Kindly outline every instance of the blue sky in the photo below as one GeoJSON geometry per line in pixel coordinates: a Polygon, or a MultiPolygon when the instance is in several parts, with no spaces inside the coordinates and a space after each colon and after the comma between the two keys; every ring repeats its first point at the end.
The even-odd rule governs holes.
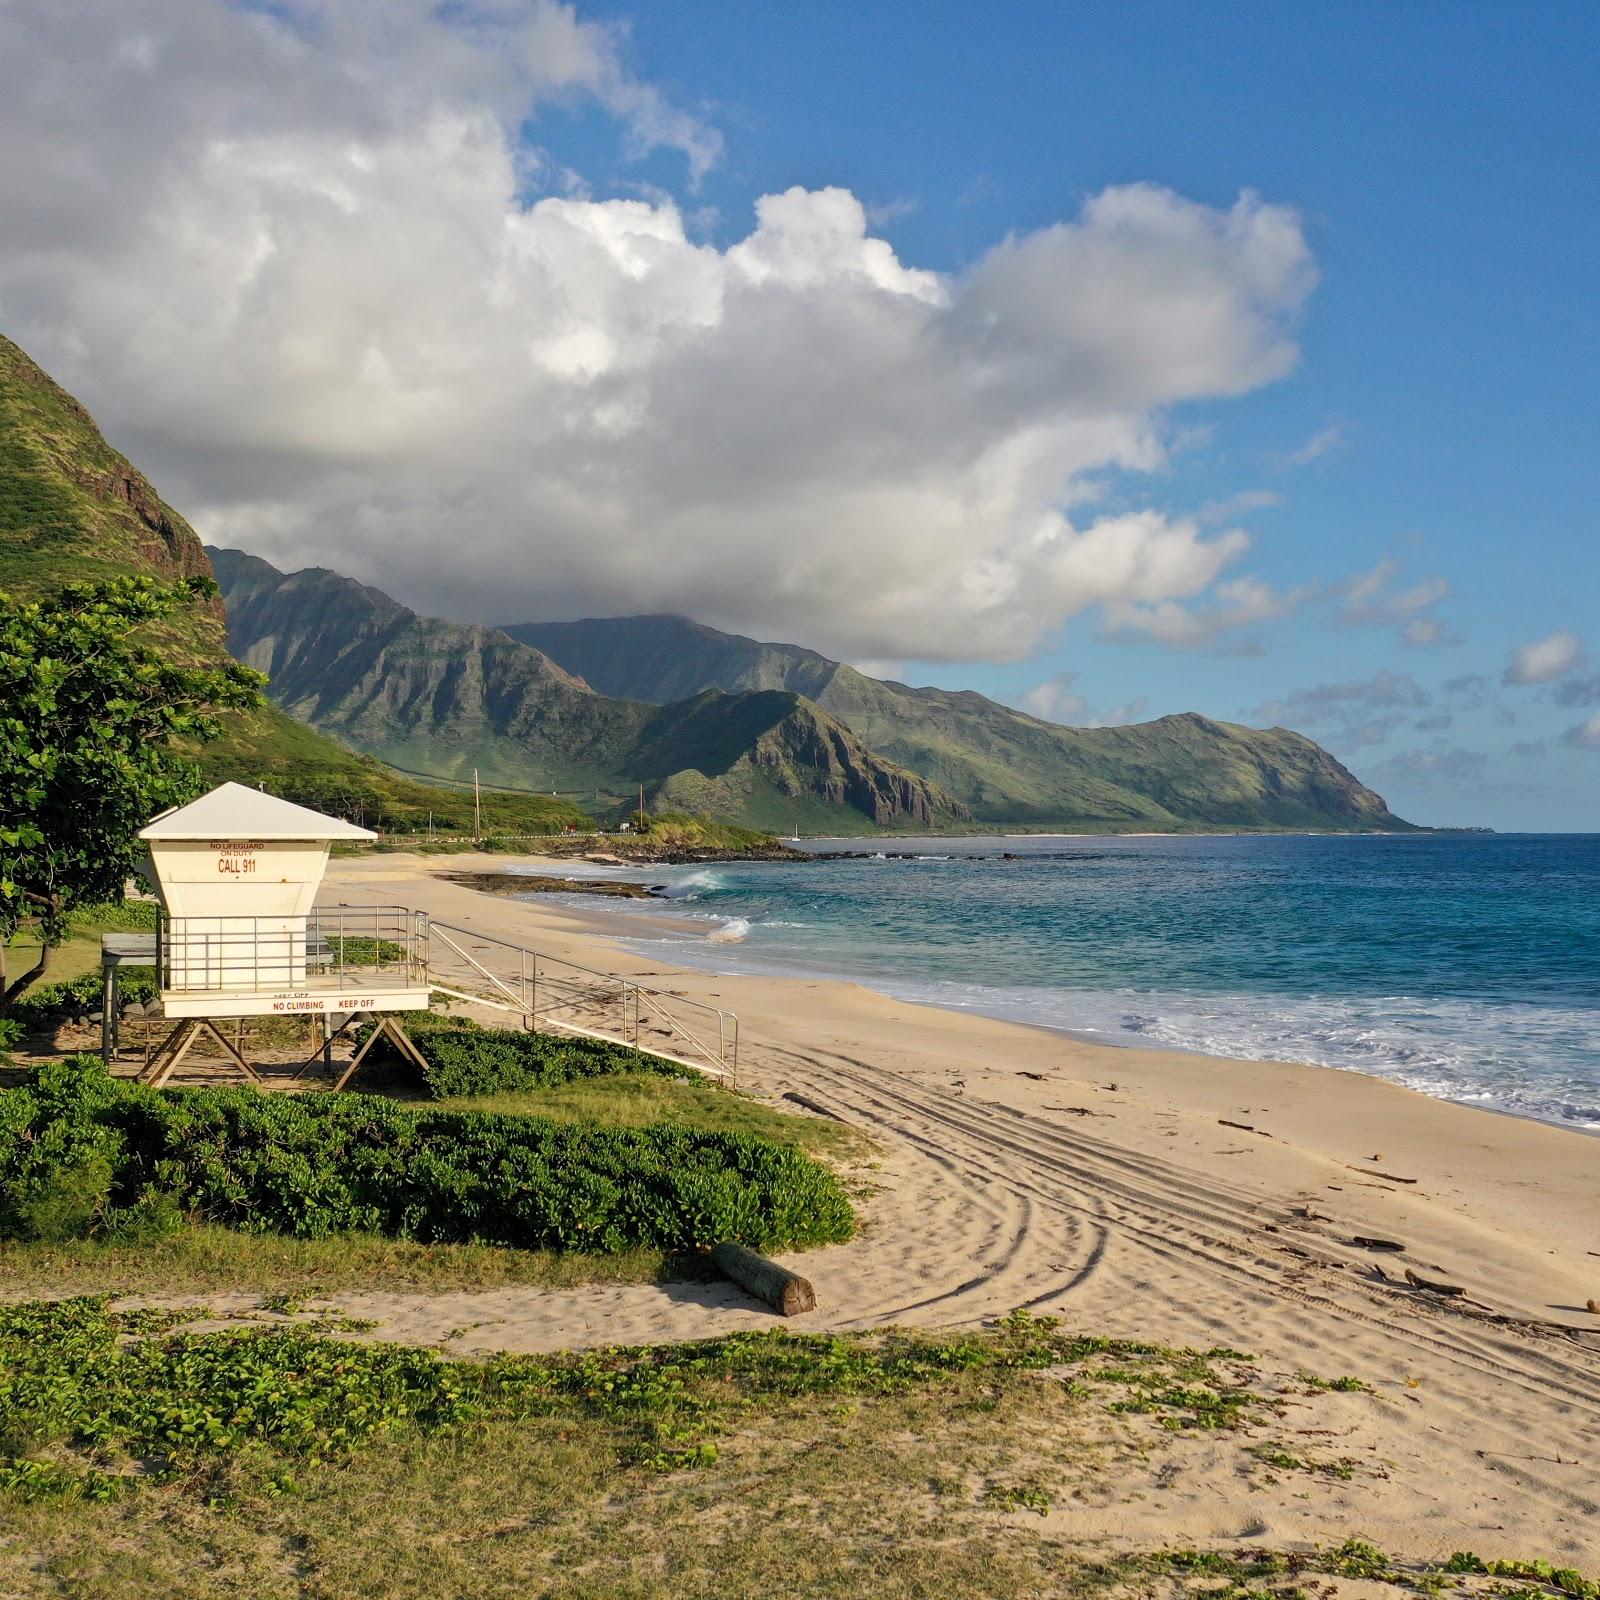
{"type": "Polygon", "coordinates": [[[1107,642],[1080,625],[1045,659],[991,668],[907,662],[911,677],[1013,698],[1053,671],[1076,671],[1075,689],[1102,710],[1145,696],[1151,715],[1187,708],[1238,718],[1291,690],[1409,673],[1433,700],[1409,722],[1451,713],[1451,730],[1395,729],[1379,747],[1309,728],[1365,773],[1407,750],[1488,756],[1382,779],[1396,806],[1428,821],[1556,829],[1600,829],[1600,751],[1560,747],[1559,735],[1581,718],[1544,688],[1500,685],[1512,649],[1564,629],[1600,650],[1600,101],[1600,11],[1593,6],[1247,5],[819,5],[784,10],[732,3],[608,11],[631,26],[635,54],[689,98],[709,102],[728,139],[728,156],[699,190],[727,230],[742,231],[749,196],[793,183],[843,183],[881,211],[877,229],[915,264],[959,270],[1004,234],[1050,224],[1104,185],[1151,180],[1220,206],[1245,186],[1301,211],[1322,277],[1301,322],[1299,370],[1250,396],[1186,408],[1185,419],[1214,431],[1153,488],[1158,500],[1184,510],[1258,489],[1283,498],[1249,517],[1258,568],[1282,585],[1326,581],[1393,556],[1412,580],[1442,575],[1453,591],[1437,610],[1457,644],[1425,650],[1401,647],[1389,631],[1298,615],[1263,630],[1264,655],[1173,654],[1145,644],[1107,642]],[[1474,674],[1489,680],[1493,703],[1465,711],[1477,687],[1446,694],[1443,683],[1474,674]],[[1321,438],[1331,447],[1299,468],[1284,461],[1321,438]],[[1510,754],[1517,743],[1545,743],[1544,755],[1510,754]]]}
{"type": "Polygon", "coordinates": [[[1513,828],[1600,829],[1600,400],[1600,95],[1600,9],[1587,5],[1347,5],[559,4],[554,0],[118,0],[88,29],[52,0],[13,0],[0,17],[0,325],[68,384],[206,536],[288,565],[332,564],[432,613],[486,622],[661,609],[819,648],[910,681],[975,687],[1063,722],[1120,721],[1184,710],[1306,731],[1417,821],[1513,828]]]}

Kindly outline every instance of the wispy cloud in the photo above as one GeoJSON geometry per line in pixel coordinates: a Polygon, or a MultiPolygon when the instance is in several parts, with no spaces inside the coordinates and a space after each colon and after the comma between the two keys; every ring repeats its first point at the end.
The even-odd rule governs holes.
{"type": "Polygon", "coordinates": [[[867,221],[874,226],[885,226],[905,217],[916,213],[920,208],[922,202],[912,197],[902,197],[879,203],[867,202],[864,206],[867,221]]]}
{"type": "Polygon", "coordinates": [[[1263,703],[1252,714],[1256,720],[1293,726],[1341,723],[1354,727],[1365,712],[1427,706],[1431,697],[1411,675],[1381,670],[1368,679],[1318,684],[1263,703]]]}
{"type": "Polygon", "coordinates": [[[1284,504],[1284,496],[1276,491],[1261,489],[1251,489],[1223,498],[1205,502],[1194,514],[1194,519],[1201,524],[1210,526],[1228,522],[1256,511],[1279,507],[1284,504]]]}
{"type": "Polygon", "coordinates": [[[1211,598],[1192,606],[1169,600],[1151,605],[1115,602],[1105,606],[1106,632],[1110,637],[1140,636],[1175,649],[1215,649],[1227,654],[1259,654],[1263,648],[1257,640],[1232,637],[1242,631],[1290,615],[1312,591],[1304,588],[1281,591],[1254,577],[1245,576],[1217,584],[1211,598]]]}
{"type": "Polygon", "coordinates": [[[1327,595],[1338,603],[1334,618],[1341,626],[1394,626],[1401,644],[1410,648],[1425,648],[1461,642],[1432,611],[1452,593],[1450,583],[1440,575],[1402,584],[1402,562],[1387,554],[1371,568],[1355,573],[1332,586],[1327,595]]]}
{"type": "Polygon", "coordinates": [[[1073,688],[1079,675],[1071,671],[1063,671],[1027,689],[1016,700],[1018,708],[1045,721],[1066,724],[1078,723],[1089,712],[1089,701],[1073,688]]]}
{"type": "Polygon", "coordinates": [[[1146,715],[1149,707],[1148,697],[1141,695],[1098,712],[1093,710],[1088,700],[1074,689],[1079,674],[1065,670],[1027,690],[1014,701],[1018,708],[1043,720],[1064,725],[1095,728],[1119,726],[1138,721],[1146,715]]]}
{"type": "Polygon", "coordinates": [[[1475,785],[1481,782],[1488,770],[1489,759],[1486,754],[1468,749],[1423,750],[1397,752],[1372,771],[1373,780],[1382,783],[1406,781],[1432,787],[1475,785]]]}
{"type": "Polygon", "coordinates": [[[1585,676],[1570,677],[1556,685],[1550,694],[1557,704],[1568,707],[1600,706],[1600,672],[1585,676]]]}
{"type": "Polygon", "coordinates": [[[1303,468],[1344,447],[1348,441],[1347,431],[1343,424],[1331,423],[1316,431],[1296,448],[1276,458],[1273,464],[1281,471],[1303,468]]]}

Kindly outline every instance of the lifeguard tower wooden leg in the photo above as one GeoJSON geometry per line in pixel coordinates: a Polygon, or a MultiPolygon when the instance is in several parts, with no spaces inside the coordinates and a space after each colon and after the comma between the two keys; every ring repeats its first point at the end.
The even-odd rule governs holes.
{"type": "Polygon", "coordinates": [[[262,1080],[254,1068],[210,1020],[195,1018],[181,1021],[158,1047],[136,1079],[155,1087],[165,1087],[198,1038],[207,1033],[217,1042],[251,1082],[259,1086],[262,1080]]]}
{"type": "Polygon", "coordinates": [[[260,1076],[232,1041],[228,1040],[210,1020],[202,1020],[201,1028],[212,1036],[252,1082],[259,1086],[262,1081],[260,1076]]]}
{"type": "Polygon", "coordinates": [[[185,1030],[187,1025],[179,1021],[155,1046],[153,1050],[147,1048],[145,1064],[135,1078],[135,1082],[151,1082],[160,1070],[169,1052],[175,1047],[179,1037],[185,1030]]]}
{"type": "Polygon", "coordinates": [[[298,1081],[315,1065],[322,1064],[332,1068],[332,1047],[350,1028],[358,1019],[360,1013],[347,1016],[337,1029],[330,1033],[326,1018],[322,1022],[322,1041],[317,1050],[305,1060],[292,1076],[291,1081],[298,1081]]]}
{"type": "Polygon", "coordinates": [[[189,1019],[179,1025],[158,1053],[157,1062],[147,1081],[153,1087],[164,1087],[203,1030],[204,1024],[200,1019],[189,1019]]]}
{"type": "Polygon", "coordinates": [[[114,963],[102,959],[102,970],[101,1052],[103,1061],[109,1065],[115,1050],[115,1021],[117,1013],[117,969],[114,963]]]}
{"type": "Polygon", "coordinates": [[[422,1070],[426,1070],[427,1062],[410,1038],[389,1013],[377,1016],[377,1025],[361,1046],[333,1087],[336,1092],[344,1089],[377,1039],[386,1035],[405,1058],[422,1070]]]}

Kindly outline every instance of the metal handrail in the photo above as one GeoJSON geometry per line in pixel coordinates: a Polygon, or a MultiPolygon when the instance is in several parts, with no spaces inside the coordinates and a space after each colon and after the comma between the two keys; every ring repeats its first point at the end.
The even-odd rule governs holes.
{"type": "Polygon", "coordinates": [[[694,1047],[717,1073],[737,1078],[739,1031],[737,1013],[674,993],[640,984],[634,979],[546,954],[483,931],[430,918],[425,925],[428,938],[435,936],[507,998],[494,1002],[442,984],[436,974],[429,980],[434,989],[520,1013],[531,1027],[544,1015],[557,1027],[599,1038],[614,1038],[683,1063],[682,1057],[639,1045],[641,1008],[694,1047]],[[604,994],[585,994],[554,1006],[538,1004],[537,986],[541,978],[548,988],[571,985],[573,973],[606,986],[617,985],[622,1009],[621,1027],[613,1033],[554,1018],[551,1011],[572,1008],[585,1001],[603,1004],[604,994]],[[480,945],[491,945],[516,957],[521,974],[520,990],[492,971],[470,951],[463,948],[453,935],[480,945]],[[698,1032],[673,1012],[684,1008],[706,1019],[705,1027],[698,1032]],[[712,1047],[703,1037],[715,1022],[717,1045],[712,1047]],[[630,995],[633,1003],[631,1037],[628,1023],[630,995]]]}

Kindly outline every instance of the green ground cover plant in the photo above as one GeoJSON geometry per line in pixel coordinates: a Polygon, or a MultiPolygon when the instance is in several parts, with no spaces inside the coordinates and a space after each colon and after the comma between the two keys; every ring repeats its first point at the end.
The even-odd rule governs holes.
{"type": "MultiPolygon", "coordinates": [[[[70,978],[37,985],[12,1006],[10,1017],[28,1032],[54,1026],[69,1017],[98,1016],[103,1002],[103,981],[98,970],[70,978]]],[[[125,968],[119,976],[118,993],[123,1003],[147,1004],[157,996],[154,968],[125,968]]]]}
{"type": "Polygon", "coordinates": [[[88,1239],[0,1240],[0,1297],[21,1298],[44,1295],[129,1294],[201,1296],[211,1294],[289,1294],[304,1300],[377,1287],[393,1292],[446,1292],[520,1287],[569,1288],[581,1285],[686,1280],[713,1276],[705,1257],[646,1245],[611,1252],[532,1250],[477,1243],[422,1243],[354,1232],[310,1239],[250,1233],[191,1219],[157,1235],[102,1232],[88,1239]]]}
{"type": "Polygon", "coordinates": [[[528,1117],[426,1110],[367,1095],[269,1095],[234,1089],[151,1090],[111,1078],[95,1056],[79,1056],[37,1067],[18,1087],[0,1093],[0,1234],[17,1239],[161,1234],[191,1217],[244,1230],[311,1238],[358,1232],[427,1243],[472,1242],[554,1250],[695,1249],[729,1238],[759,1249],[849,1238],[854,1221],[849,1201],[833,1174],[795,1149],[758,1138],[668,1126],[614,1129],[528,1117]]]}
{"type": "MultiPolygon", "coordinates": [[[[1072,1368],[1096,1386],[1107,1354],[1140,1365],[1155,1387],[1170,1386],[1170,1373],[1205,1373],[1217,1389],[1238,1394],[1240,1414],[1260,1418],[1272,1404],[1215,1367],[1238,1352],[1195,1352],[1062,1333],[1057,1320],[1018,1312],[985,1332],[955,1334],[894,1330],[873,1337],[762,1331],[678,1346],[627,1347],[456,1363],[414,1346],[342,1343],[295,1327],[177,1331],[210,1315],[205,1306],[115,1311],[103,1296],[0,1308],[0,1488],[23,1498],[74,1492],[99,1499],[144,1477],[191,1473],[209,1461],[262,1444],[277,1457],[314,1464],[345,1460],[385,1431],[436,1432],[469,1421],[559,1415],[611,1424],[620,1461],[662,1469],[694,1467],[717,1459],[718,1442],[751,1406],[780,1399],[891,1396],[967,1374],[1072,1368]]],[[[1211,1426],[1190,1395],[1173,1398],[1167,1413],[1179,1428],[1211,1426]]],[[[1042,1496],[993,1491],[986,1498],[1038,1508],[1042,1496]]],[[[276,1296],[267,1308],[293,1313],[299,1303],[276,1296]]]]}
{"type": "MultiPolygon", "coordinates": [[[[548,1088],[578,1080],[625,1074],[683,1075],[681,1067],[622,1044],[571,1035],[484,1027],[464,1018],[430,1012],[405,1014],[400,1020],[428,1065],[421,1079],[430,1098],[453,1099],[548,1088]]],[[[398,1059],[386,1039],[373,1048],[388,1060],[398,1059]]],[[[357,1035],[363,1040],[376,1024],[367,1023],[357,1035]]]]}
{"type": "Polygon", "coordinates": [[[1181,1455],[1272,1436],[1281,1402],[1292,1402],[1282,1443],[1332,1396],[1267,1383],[1238,1356],[1090,1338],[1025,1314],[975,1334],[892,1330],[872,1335],[745,1334],[689,1345],[446,1361],[430,1351],[350,1342],[281,1323],[302,1308],[277,1300],[247,1328],[187,1332],[181,1323],[205,1308],[127,1312],[97,1300],[15,1307],[0,1316],[0,1591],[123,1600],[251,1594],[261,1600],[341,1600],[356,1594],[426,1600],[502,1600],[536,1594],[570,1600],[703,1600],[750,1593],[785,1600],[931,1600],[949,1595],[1071,1600],[1307,1600],[1351,1579],[1367,1594],[1467,1600],[1600,1600],[1591,1578],[1552,1562],[1456,1557],[1411,1563],[1334,1529],[1320,1549],[1178,1548],[1087,1553],[1076,1540],[1080,1506],[1139,1491],[1181,1455]],[[1155,1429],[1148,1419],[1109,1410],[1126,1386],[1095,1373],[1141,1370],[1161,1387],[1197,1381],[1256,1393],[1250,1426],[1233,1432],[1155,1429]]]}

